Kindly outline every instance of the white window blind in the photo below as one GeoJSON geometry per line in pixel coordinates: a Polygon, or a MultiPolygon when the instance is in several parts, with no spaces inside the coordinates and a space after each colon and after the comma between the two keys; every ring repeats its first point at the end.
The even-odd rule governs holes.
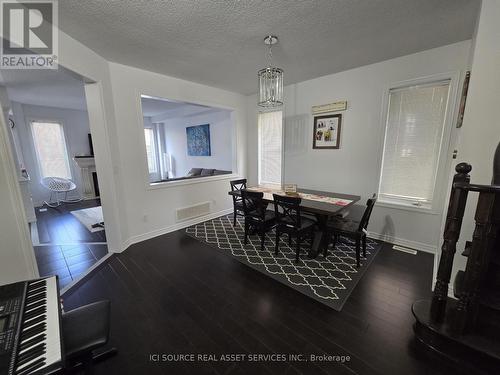
{"type": "Polygon", "coordinates": [[[154,129],[150,128],[145,128],[144,130],[146,149],[148,166],[148,170],[150,174],[154,174],[158,173],[157,158],[157,151],[155,135],[154,129]]]}
{"type": "Polygon", "coordinates": [[[390,90],[386,124],[386,129],[379,195],[381,200],[410,204],[418,206],[431,206],[434,193],[447,110],[450,82],[446,80],[422,85],[394,89],[390,90]]]}
{"type": "Polygon", "coordinates": [[[67,152],[63,127],[60,123],[54,122],[45,122],[33,121],[31,124],[35,151],[38,162],[41,177],[58,177],[71,179],[71,174],[68,156],[67,152]]]}
{"type": "Polygon", "coordinates": [[[277,111],[273,112],[261,113],[258,116],[258,126],[259,140],[258,155],[259,161],[258,165],[259,169],[259,184],[272,184],[281,185],[282,153],[282,111],[277,111]]]}

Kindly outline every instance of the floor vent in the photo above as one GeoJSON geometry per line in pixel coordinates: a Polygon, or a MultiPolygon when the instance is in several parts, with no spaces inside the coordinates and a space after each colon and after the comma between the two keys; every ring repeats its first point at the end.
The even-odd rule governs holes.
{"type": "Polygon", "coordinates": [[[204,202],[198,204],[186,207],[178,208],[176,211],[176,217],[177,221],[183,221],[194,218],[209,214],[210,212],[210,202],[204,202]]]}
{"type": "Polygon", "coordinates": [[[417,253],[417,251],[409,248],[403,247],[398,245],[394,245],[393,248],[395,250],[407,253],[414,255],[418,254],[417,253]]]}

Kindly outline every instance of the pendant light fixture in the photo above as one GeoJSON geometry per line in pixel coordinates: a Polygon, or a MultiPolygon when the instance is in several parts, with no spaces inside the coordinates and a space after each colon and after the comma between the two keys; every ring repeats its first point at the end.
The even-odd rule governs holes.
{"type": "Polygon", "coordinates": [[[273,67],[272,62],[272,46],[278,43],[278,39],[277,36],[269,35],[264,39],[264,43],[269,47],[268,56],[268,66],[265,68],[258,71],[259,93],[258,106],[269,108],[278,107],[283,105],[283,71],[281,68],[273,67]]]}

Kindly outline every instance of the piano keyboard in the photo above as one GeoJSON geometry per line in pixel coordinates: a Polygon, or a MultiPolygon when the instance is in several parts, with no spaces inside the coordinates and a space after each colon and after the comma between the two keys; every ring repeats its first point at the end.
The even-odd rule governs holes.
{"type": "MultiPolygon", "coordinates": [[[[9,320],[17,319],[17,324],[9,324],[10,329],[15,328],[15,335],[10,335],[10,358],[7,374],[12,375],[42,374],[50,371],[62,364],[62,358],[60,324],[60,309],[57,277],[53,277],[25,282],[24,289],[24,302],[21,314],[19,299],[13,304],[18,307],[17,311],[12,311],[9,316],[9,320]]],[[[2,363],[0,359],[0,373],[3,373],[2,363]]],[[[2,295],[0,286],[0,305],[2,301],[2,295]]],[[[0,309],[0,317],[3,314],[0,309]]]]}

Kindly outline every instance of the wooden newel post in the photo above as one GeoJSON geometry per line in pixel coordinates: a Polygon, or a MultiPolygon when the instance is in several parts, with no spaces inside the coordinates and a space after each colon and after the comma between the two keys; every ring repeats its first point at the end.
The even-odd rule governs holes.
{"type": "Polygon", "coordinates": [[[470,180],[469,174],[472,169],[471,165],[464,163],[459,163],[455,169],[458,174],[455,174],[449,202],[444,233],[444,241],[441,249],[442,251],[431,306],[430,315],[432,322],[439,323],[443,321],[445,313],[448,293],[448,287],[450,280],[455,252],[456,252],[456,244],[459,238],[464,213],[467,200],[468,191],[465,187],[469,184],[470,180]]]}

